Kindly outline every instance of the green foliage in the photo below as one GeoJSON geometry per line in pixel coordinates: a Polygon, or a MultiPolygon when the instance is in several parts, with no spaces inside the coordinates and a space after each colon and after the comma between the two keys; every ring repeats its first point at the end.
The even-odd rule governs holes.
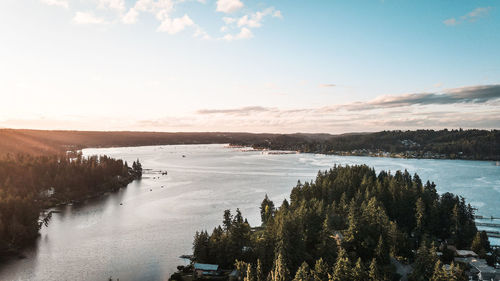
{"type": "Polygon", "coordinates": [[[275,262],[273,270],[271,272],[271,280],[274,281],[289,281],[290,276],[290,272],[287,266],[282,254],[280,252],[275,262]]]}
{"type": "Polygon", "coordinates": [[[486,253],[490,251],[490,244],[488,240],[488,237],[485,231],[480,231],[482,232],[477,232],[472,242],[471,249],[473,251],[478,254],[481,258],[485,258],[486,257],[486,253]]]}
{"type": "Polygon", "coordinates": [[[500,130],[479,130],[475,129],[469,130],[449,130],[445,129],[440,131],[430,130],[400,131],[400,130],[361,134],[352,134],[333,136],[284,135],[274,136],[252,145],[257,148],[265,148],[279,150],[294,150],[304,152],[334,154],[359,155],[365,155],[369,153],[387,152],[389,155],[400,154],[407,157],[418,158],[436,158],[490,160],[500,160],[500,130]]]}
{"type": "Polygon", "coordinates": [[[14,156],[8,155],[0,159],[0,255],[20,248],[35,240],[43,223],[47,224],[50,216],[39,223],[39,215],[42,210],[60,203],[84,199],[88,197],[98,195],[108,191],[113,191],[125,186],[137,176],[122,160],[117,160],[104,156],[99,157],[95,156],[84,158],[80,152],[72,157],[68,155],[34,156],[20,154],[14,156]]]}
{"type": "Polygon", "coordinates": [[[294,281],[314,281],[314,277],[312,273],[311,272],[309,265],[305,262],[304,261],[297,271],[295,275],[294,281]]]}
{"type": "MultiPolygon", "coordinates": [[[[235,259],[257,265],[257,281],[268,275],[272,280],[306,279],[311,278],[317,281],[342,280],[390,280],[396,275],[390,261],[392,257],[410,262],[415,260],[415,270],[411,280],[429,280],[433,275],[437,259],[436,248],[424,241],[453,240],[460,247],[469,247],[477,231],[474,222],[473,210],[464,200],[450,193],[438,195],[434,183],[423,184],[417,175],[411,176],[407,171],[392,174],[382,171],[377,175],[373,169],[364,166],[336,166],[330,170],[318,173],[315,181],[302,183],[298,182],[290,193],[290,203],[286,202],[276,209],[273,202],[266,196],[261,205],[261,215],[263,226],[253,231],[237,209],[234,218],[229,210],[224,211],[223,227],[215,228],[211,235],[201,231],[195,236],[194,249],[195,259],[200,262],[215,263],[227,268],[233,266],[235,259]],[[314,269],[306,268],[314,263],[314,269]]],[[[484,245],[482,239],[477,245],[484,245]]]]}
{"type": "Polygon", "coordinates": [[[337,256],[337,261],[334,267],[333,272],[329,279],[331,281],[345,281],[352,280],[352,267],[351,262],[348,257],[346,252],[342,247],[339,251],[338,258],[337,256]]]}

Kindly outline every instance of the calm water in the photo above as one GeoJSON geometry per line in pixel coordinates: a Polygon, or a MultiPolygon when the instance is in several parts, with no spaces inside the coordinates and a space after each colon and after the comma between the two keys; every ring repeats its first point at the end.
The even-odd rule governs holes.
{"type": "Polygon", "coordinates": [[[313,179],[319,169],[326,169],[336,164],[366,164],[373,167],[378,171],[382,169],[394,171],[407,169],[411,173],[418,173],[424,181],[428,179],[435,181],[439,192],[451,192],[464,196],[473,205],[479,209],[478,214],[500,216],[500,167],[491,162],[481,161],[433,160],[332,156],[308,154],[278,155],[266,155],[259,152],[243,152],[220,145],[192,145],[188,146],[167,146],[95,149],[84,149],[84,155],[104,154],[131,162],[138,157],[146,170],[144,178],[115,193],[78,205],[62,207],[61,213],[55,214],[48,227],[43,228],[36,247],[25,252],[27,259],[10,261],[0,267],[0,280],[106,280],[110,277],[126,280],[167,280],[169,276],[182,261],[178,256],[191,253],[193,232],[200,229],[211,229],[220,223],[224,209],[234,209],[239,207],[252,225],[260,224],[258,205],[266,193],[279,205],[299,179],[303,181],[313,179]],[[169,175],[161,176],[159,170],[167,170],[169,175]]]}

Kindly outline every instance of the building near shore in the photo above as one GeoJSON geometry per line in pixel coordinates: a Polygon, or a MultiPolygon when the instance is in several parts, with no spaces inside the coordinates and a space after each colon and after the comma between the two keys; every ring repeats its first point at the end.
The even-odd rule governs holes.
{"type": "Polygon", "coordinates": [[[193,267],[194,268],[193,277],[196,279],[218,276],[221,273],[219,265],[213,264],[209,264],[195,263],[193,267]]]}

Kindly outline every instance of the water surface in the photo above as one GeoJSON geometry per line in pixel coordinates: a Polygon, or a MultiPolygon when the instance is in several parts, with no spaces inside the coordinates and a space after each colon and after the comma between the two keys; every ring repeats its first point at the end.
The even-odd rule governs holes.
{"type": "Polygon", "coordinates": [[[366,164],[378,170],[407,170],[411,173],[418,173],[423,181],[430,180],[435,182],[439,192],[451,192],[464,196],[471,204],[479,209],[478,214],[500,216],[500,168],[492,162],[483,161],[405,159],[320,155],[310,154],[267,155],[257,151],[245,152],[227,148],[222,145],[179,145],[96,149],[84,149],[84,155],[104,154],[131,162],[139,158],[145,169],[144,178],[115,193],[80,204],[62,208],[60,213],[54,215],[48,227],[43,228],[36,246],[25,251],[26,259],[10,261],[0,267],[0,280],[106,280],[110,277],[122,280],[167,280],[169,276],[182,261],[178,256],[191,253],[193,233],[198,229],[211,229],[221,223],[223,210],[239,207],[252,225],[260,224],[259,205],[266,193],[279,205],[299,179],[303,181],[314,179],[319,169],[327,169],[336,164],[366,164]],[[169,175],[160,175],[166,169],[169,175]]]}

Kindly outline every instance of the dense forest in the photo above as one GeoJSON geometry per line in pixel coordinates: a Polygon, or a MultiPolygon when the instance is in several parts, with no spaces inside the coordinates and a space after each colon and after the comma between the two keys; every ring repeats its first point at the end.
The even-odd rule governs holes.
{"type": "Polygon", "coordinates": [[[488,160],[500,160],[500,130],[449,130],[385,131],[373,133],[357,133],[337,135],[323,134],[260,134],[246,133],[200,132],[173,133],[165,132],[126,132],[58,131],[28,130],[0,129],[0,156],[9,153],[28,153],[34,155],[45,155],[77,150],[90,147],[108,147],[158,145],[227,143],[250,146],[263,149],[290,150],[305,152],[332,154],[387,156],[418,158],[438,158],[488,160]]]}
{"type": "Polygon", "coordinates": [[[247,144],[258,143],[265,139],[271,138],[273,134],[230,133],[209,132],[205,133],[189,132],[189,133],[149,132],[136,132],[126,131],[110,132],[88,131],[57,131],[12,129],[0,129],[0,155],[10,153],[26,153],[34,155],[47,155],[57,153],[63,153],[67,151],[76,151],[84,148],[93,147],[114,147],[135,146],[158,145],[185,144],[201,144],[220,143],[243,142],[247,144]]]}
{"type": "Polygon", "coordinates": [[[474,221],[473,209],[461,198],[450,193],[438,194],[434,183],[422,183],[418,175],[411,176],[407,171],[392,174],[382,171],[377,175],[373,169],[363,165],[359,166],[337,166],[327,171],[319,172],[314,182],[298,183],[290,193],[290,203],[285,199],[278,208],[266,195],[260,206],[262,225],[252,229],[239,210],[232,214],[229,209],[224,212],[222,226],[215,227],[212,232],[202,231],[195,234],[193,245],[193,255],[196,262],[218,264],[225,268],[238,268],[247,281],[328,280],[399,280],[395,265],[399,263],[413,263],[414,269],[409,280],[468,280],[462,268],[452,263],[453,255],[446,246],[453,245],[461,249],[473,249],[485,257],[490,248],[486,235],[477,231],[474,221]],[[449,270],[444,270],[443,263],[452,264],[449,270]],[[438,251],[443,253],[440,257],[438,251]]]}
{"type": "Polygon", "coordinates": [[[321,140],[313,138],[305,138],[299,135],[283,135],[272,137],[261,142],[252,144],[254,148],[260,148],[280,150],[293,150],[305,152],[332,154],[363,155],[372,155],[406,157],[413,158],[435,158],[458,159],[489,160],[500,160],[500,130],[447,130],[439,131],[429,130],[405,131],[385,131],[373,133],[340,135],[321,140]]]}
{"type": "Polygon", "coordinates": [[[133,162],[132,168],[125,162],[104,156],[82,157],[81,152],[73,157],[67,155],[35,156],[23,154],[0,156],[0,257],[14,253],[19,249],[35,240],[43,223],[47,223],[48,217],[40,219],[40,214],[43,209],[60,204],[79,200],[99,195],[108,191],[113,191],[125,186],[134,179],[142,177],[142,166],[139,160],[133,162]]]}

